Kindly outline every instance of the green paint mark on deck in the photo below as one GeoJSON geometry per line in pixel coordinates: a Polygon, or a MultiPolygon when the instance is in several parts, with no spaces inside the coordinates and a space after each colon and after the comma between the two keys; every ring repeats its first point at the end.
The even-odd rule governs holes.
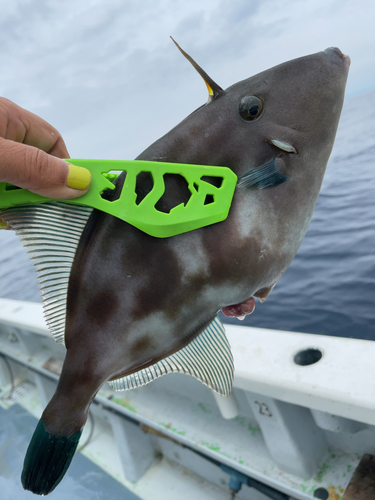
{"type": "Polygon", "coordinates": [[[221,451],[221,447],[217,444],[210,444],[209,442],[201,441],[200,440],[199,444],[206,447],[211,450],[216,452],[220,452],[221,451]]]}
{"type": "Polygon", "coordinates": [[[234,418],[234,420],[239,426],[243,427],[247,427],[247,430],[254,436],[261,433],[261,431],[259,427],[251,424],[251,423],[248,422],[248,419],[242,416],[238,416],[234,418]]]}
{"type": "Polygon", "coordinates": [[[204,441],[200,441],[196,444],[198,444],[207,448],[210,450],[220,454],[221,455],[231,459],[231,460],[235,460],[237,461],[238,460],[227,453],[223,451],[222,451],[221,447],[218,443],[214,443],[212,444],[208,442],[204,441]]]}
{"type": "Polygon", "coordinates": [[[112,398],[112,401],[127,409],[131,412],[136,414],[137,412],[137,410],[130,404],[129,399],[125,398],[112,398]]]}
{"type": "Polygon", "coordinates": [[[318,486],[314,485],[309,489],[308,494],[310,494],[312,496],[314,492],[317,488],[317,487],[318,486]]]}
{"type": "Polygon", "coordinates": [[[259,427],[255,426],[254,426],[249,423],[248,426],[248,431],[250,431],[253,436],[254,436],[261,433],[261,429],[259,427]]]}
{"type": "Polygon", "coordinates": [[[245,417],[242,417],[239,416],[235,417],[234,421],[240,425],[240,426],[244,427],[246,426],[246,422],[245,417]]]}
{"type": "Polygon", "coordinates": [[[211,411],[207,409],[203,403],[199,403],[198,406],[204,413],[211,413],[211,411]]]}
{"type": "Polygon", "coordinates": [[[327,462],[323,462],[319,467],[318,471],[314,479],[319,483],[320,483],[323,481],[323,477],[332,469],[332,465],[328,464],[327,462]]]}

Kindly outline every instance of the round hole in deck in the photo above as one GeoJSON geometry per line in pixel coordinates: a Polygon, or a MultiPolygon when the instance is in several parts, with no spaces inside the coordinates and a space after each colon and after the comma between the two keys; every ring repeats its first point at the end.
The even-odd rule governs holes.
{"type": "Polygon", "coordinates": [[[321,359],[323,355],[321,351],[319,349],[313,348],[309,348],[299,351],[294,357],[294,362],[299,365],[301,366],[305,366],[313,364],[317,362],[321,359]]]}
{"type": "Polygon", "coordinates": [[[320,500],[327,500],[329,497],[329,491],[324,488],[319,488],[314,491],[314,498],[316,498],[320,500]]]}

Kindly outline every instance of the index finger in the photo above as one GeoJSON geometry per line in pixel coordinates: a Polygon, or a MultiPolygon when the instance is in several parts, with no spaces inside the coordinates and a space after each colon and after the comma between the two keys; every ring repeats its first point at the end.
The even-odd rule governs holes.
{"type": "Polygon", "coordinates": [[[0,98],[0,137],[32,146],[36,147],[54,156],[61,158],[69,158],[69,154],[61,134],[51,125],[40,117],[31,112],[24,109],[5,98],[0,98]]]}

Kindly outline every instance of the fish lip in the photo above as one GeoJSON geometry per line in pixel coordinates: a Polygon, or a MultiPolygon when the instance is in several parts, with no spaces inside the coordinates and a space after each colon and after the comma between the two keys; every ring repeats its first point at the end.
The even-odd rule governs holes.
{"type": "Polygon", "coordinates": [[[333,54],[340,57],[349,68],[351,61],[349,56],[344,54],[339,48],[335,47],[330,47],[326,49],[323,52],[329,56],[330,56],[333,54]]]}
{"type": "Polygon", "coordinates": [[[291,154],[298,154],[298,153],[294,146],[291,144],[285,141],[283,141],[279,139],[269,139],[269,143],[284,152],[291,154]]]}

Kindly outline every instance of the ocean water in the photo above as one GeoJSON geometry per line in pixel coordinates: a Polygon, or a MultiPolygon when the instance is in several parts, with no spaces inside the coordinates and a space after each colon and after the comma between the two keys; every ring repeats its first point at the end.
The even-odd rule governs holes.
{"type": "MultiPolygon", "coordinates": [[[[297,255],[264,304],[257,303],[254,313],[245,319],[243,324],[276,329],[375,340],[375,131],[375,90],[346,100],[335,143],[321,191],[310,227],[297,255]]],[[[41,301],[35,273],[26,252],[12,231],[0,231],[0,297],[34,301],[41,301]]],[[[238,323],[237,319],[231,320],[224,317],[224,321],[238,323]]]]}

